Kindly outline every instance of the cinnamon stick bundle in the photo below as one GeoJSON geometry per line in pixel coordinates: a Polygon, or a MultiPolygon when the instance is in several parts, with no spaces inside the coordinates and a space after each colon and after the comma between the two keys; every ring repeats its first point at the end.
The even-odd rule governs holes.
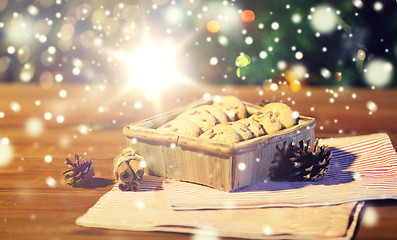
{"type": "Polygon", "coordinates": [[[140,162],[145,160],[142,156],[138,155],[136,151],[131,148],[122,149],[122,153],[115,158],[113,162],[113,172],[114,176],[119,183],[119,189],[123,191],[138,191],[140,188],[140,184],[142,181],[144,173],[144,168],[141,167],[140,162]]]}

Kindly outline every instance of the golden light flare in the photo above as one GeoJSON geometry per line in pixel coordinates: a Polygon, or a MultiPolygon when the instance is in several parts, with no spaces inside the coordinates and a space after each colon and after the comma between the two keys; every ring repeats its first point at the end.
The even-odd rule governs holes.
{"type": "Polygon", "coordinates": [[[357,58],[363,61],[366,57],[366,52],[364,50],[360,49],[361,50],[358,50],[357,54],[357,58]]]}
{"type": "Polygon", "coordinates": [[[38,21],[34,24],[34,32],[38,34],[45,35],[49,33],[51,31],[52,27],[47,20],[43,19],[38,21]]]}
{"type": "Polygon", "coordinates": [[[296,92],[301,90],[302,88],[302,83],[308,75],[306,68],[302,65],[293,65],[283,72],[283,77],[284,75],[285,80],[287,80],[288,85],[291,91],[296,92]]]}
{"type": "Polygon", "coordinates": [[[79,6],[76,10],[75,14],[77,19],[80,20],[85,20],[91,13],[91,6],[88,4],[83,4],[79,6]]]}
{"type": "Polygon", "coordinates": [[[218,22],[216,20],[212,20],[208,22],[206,27],[207,27],[208,32],[213,33],[215,33],[219,31],[220,30],[220,26],[218,22]]]}
{"type": "Polygon", "coordinates": [[[342,80],[342,73],[340,72],[336,72],[335,75],[336,80],[339,82],[342,80]]]}
{"type": "Polygon", "coordinates": [[[69,41],[68,40],[72,39],[75,29],[73,24],[67,23],[62,26],[60,32],[59,31],[58,36],[61,40],[65,41],[69,41]]]}
{"type": "Polygon", "coordinates": [[[107,19],[107,14],[106,16],[105,10],[101,9],[96,9],[91,16],[91,21],[93,25],[100,25],[105,23],[107,19]]]}
{"type": "Polygon", "coordinates": [[[175,83],[186,83],[186,79],[179,72],[175,57],[178,48],[163,48],[153,43],[148,37],[144,42],[142,47],[131,53],[127,54],[122,54],[117,57],[127,66],[129,79],[128,80],[127,87],[131,88],[136,87],[143,87],[155,93],[159,92],[163,87],[171,85],[175,83]]]}
{"type": "Polygon", "coordinates": [[[35,72],[35,68],[33,64],[33,63],[29,62],[31,63],[26,63],[21,70],[20,75],[20,80],[23,82],[27,82],[31,81],[33,77],[35,72]]]}
{"type": "Polygon", "coordinates": [[[298,80],[296,79],[291,82],[290,83],[290,88],[293,92],[297,92],[297,91],[301,90],[302,86],[301,82],[298,80]]]}

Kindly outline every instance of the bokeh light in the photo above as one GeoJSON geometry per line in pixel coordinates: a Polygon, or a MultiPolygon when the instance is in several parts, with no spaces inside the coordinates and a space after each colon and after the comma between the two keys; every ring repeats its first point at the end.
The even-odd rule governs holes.
{"type": "Polygon", "coordinates": [[[41,119],[33,117],[27,120],[25,124],[25,130],[27,134],[33,137],[35,137],[41,135],[44,129],[44,125],[41,119]]]}
{"type": "Polygon", "coordinates": [[[364,211],[362,220],[362,224],[367,227],[373,227],[377,225],[378,221],[378,214],[375,208],[369,206],[364,209],[364,211]]]}
{"type": "Polygon", "coordinates": [[[383,9],[383,3],[379,1],[378,1],[374,3],[373,6],[374,10],[378,12],[382,11],[383,9]]]}
{"type": "Polygon", "coordinates": [[[57,123],[63,123],[65,120],[64,116],[62,115],[57,115],[56,119],[57,123]]]}
{"type": "Polygon", "coordinates": [[[172,6],[167,9],[165,17],[166,21],[171,24],[174,25],[180,24],[183,19],[183,14],[182,10],[176,7],[172,6]]]}
{"type": "Polygon", "coordinates": [[[255,19],[255,13],[251,10],[245,10],[241,13],[241,17],[242,21],[249,23],[249,22],[253,22],[255,19]]]}
{"type": "Polygon", "coordinates": [[[366,70],[364,74],[364,78],[366,82],[369,86],[374,86],[380,88],[387,87],[391,82],[393,75],[393,65],[388,61],[387,60],[374,58],[370,61],[367,64],[365,68],[366,70]]]}
{"type": "Polygon", "coordinates": [[[361,50],[358,50],[357,54],[357,58],[363,61],[366,57],[366,54],[364,50],[360,49],[361,50]]]}
{"type": "Polygon", "coordinates": [[[192,240],[219,240],[218,231],[213,227],[204,225],[200,228],[196,229],[193,233],[192,240]]]}
{"type": "Polygon", "coordinates": [[[321,75],[325,78],[327,79],[331,77],[332,75],[330,71],[326,68],[322,68],[320,71],[321,75]]]}
{"type": "Polygon", "coordinates": [[[263,227],[263,231],[264,235],[268,236],[273,235],[274,232],[272,228],[270,227],[272,226],[266,225],[263,227]]]}
{"type": "Polygon", "coordinates": [[[364,2],[363,4],[362,0],[353,0],[353,4],[355,7],[360,9],[361,8],[364,6],[364,2]]]}
{"type": "Polygon", "coordinates": [[[280,29],[279,28],[279,23],[278,22],[274,22],[271,24],[271,28],[274,30],[280,29]]]}
{"type": "Polygon", "coordinates": [[[45,181],[48,186],[52,188],[56,187],[56,183],[57,184],[55,179],[53,177],[47,176],[49,177],[46,177],[45,181]]]}
{"type": "Polygon", "coordinates": [[[51,163],[53,159],[51,155],[45,155],[44,157],[44,161],[47,163],[51,163]]]}
{"type": "Polygon", "coordinates": [[[14,101],[13,100],[10,104],[10,107],[12,111],[17,113],[21,111],[22,108],[21,107],[19,103],[14,101]]]}
{"type": "MultiPolygon", "coordinates": [[[[311,77],[309,81],[300,81],[304,84],[323,85],[337,85],[341,82],[334,73],[340,72],[349,77],[344,78],[343,85],[358,85],[369,84],[362,73],[370,69],[365,65],[375,58],[383,58],[394,66],[396,57],[395,37],[388,28],[388,24],[395,15],[392,10],[397,5],[378,0],[368,3],[361,0],[353,0],[346,2],[319,3],[315,1],[299,2],[292,4],[279,2],[249,1],[245,3],[236,1],[224,1],[184,0],[178,1],[162,0],[115,2],[92,1],[86,2],[72,2],[57,0],[40,0],[30,2],[22,7],[15,1],[0,1],[0,35],[3,39],[0,54],[0,81],[36,82],[44,89],[50,89],[69,82],[83,83],[87,85],[93,83],[130,84],[133,75],[140,75],[141,69],[168,69],[179,73],[175,74],[197,82],[210,83],[245,84],[262,84],[265,79],[276,79],[282,77],[284,70],[276,65],[282,60],[291,65],[298,63],[306,66],[311,77]],[[253,59],[249,67],[236,66],[234,58],[244,52],[253,59]],[[172,67],[158,67],[164,55],[164,48],[168,52],[172,52],[172,67]],[[141,59],[134,61],[146,66],[133,68],[127,62],[129,57],[119,57],[138,55],[144,52],[150,53],[137,56],[141,59]],[[152,40],[153,50],[147,51],[146,42],[148,38],[152,40]],[[320,69],[327,69],[331,74],[323,75],[320,69]],[[216,72],[211,66],[217,66],[216,72]]],[[[160,85],[165,86],[173,83],[166,80],[160,85]]],[[[397,86],[393,80],[385,86],[397,86]]]]}
{"type": "Polygon", "coordinates": [[[246,164],[243,162],[242,162],[238,164],[238,170],[241,171],[245,171],[246,169],[246,164]]]}
{"type": "Polygon", "coordinates": [[[13,148],[10,144],[8,138],[2,138],[0,142],[0,168],[8,166],[11,162],[13,157],[13,148]]]}
{"type": "Polygon", "coordinates": [[[218,63],[218,59],[215,57],[211,57],[210,60],[210,65],[217,65],[218,63]]]}
{"type": "Polygon", "coordinates": [[[303,53],[299,51],[298,50],[295,54],[295,58],[298,60],[301,60],[303,57],[303,53]]]}
{"type": "Polygon", "coordinates": [[[83,124],[80,124],[78,127],[78,131],[83,135],[87,135],[89,133],[90,129],[87,125],[83,124]]]}
{"type": "Polygon", "coordinates": [[[301,90],[302,86],[301,82],[298,80],[296,79],[291,82],[290,83],[290,88],[293,92],[297,92],[297,91],[301,90]]]}
{"type": "Polygon", "coordinates": [[[248,66],[251,62],[251,58],[247,55],[243,54],[239,56],[238,56],[235,61],[235,65],[239,67],[244,67],[248,66]]]}
{"type": "Polygon", "coordinates": [[[294,24],[299,24],[301,22],[302,18],[302,16],[298,13],[296,13],[292,15],[291,20],[294,24]]]}
{"type": "Polygon", "coordinates": [[[262,51],[259,53],[259,57],[262,59],[266,59],[268,55],[266,51],[262,51]]]}
{"type": "Polygon", "coordinates": [[[368,101],[366,104],[367,109],[372,112],[376,112],[378,109],[378,107],[376,103],[372,101],[368,101]]]}
{"type": "Polygon", "coordinates": [[[212,20],[207,23],[207,28],[208,32],[213,33],[215,33],[219,31],[220,27],[219,23],[216,20],[212,20]]]}
{"type": "Polygon", "coordinates": [[[44,113],[44,116],[43,116],[45,120],[49,121],[50,120],[52,119],[52,114],[49,112],[44,113]]]}
{"type": "Polygon", "coordinates": [[[226,36],[222,35],[221,35],[219,36],[218,37],[218,42],[223,46],[227,46],[229,44],[229,40],[226,36]]]}
{"type": "Polygon", "coordinates": [[[333,9],[329,6],[318,6],[313,13],[312,17],[311,24],[314,30],[319,32],[322,33],[329,33],[335,30],[336,29],[337,21],[338,19],[334,9],[333,9]]]}

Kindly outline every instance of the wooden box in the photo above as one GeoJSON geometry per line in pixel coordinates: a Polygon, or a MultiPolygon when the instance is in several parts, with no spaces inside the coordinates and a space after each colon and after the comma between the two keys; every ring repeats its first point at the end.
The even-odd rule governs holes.
{"type": "MultiPolygon", "coordinates": [[[[149,174],[179,180],[202,184],[219,190],[228,191],[257,182],[269,179],[269,170],[275,163],[276,146],[282,148],[293,141],[297,142],[301,140],[314,139],[314,133],[315,119],[308,117],[300,116],[298,124],[290,128],[282,130],[276,133],[240,142],[236,144],[228,144],[218,143],[208,140],[159,132],[156,128],[173,119],[185,110],[204,104],[212,104],[211,100],[207,101],[202,100],[189,105],[183,108],[144,120],[124,127],[123,132],[127,139],[127,146],[137,150],[138,154],[144,157],[147,164],[145,171],[149,174]]],[[[262,107],[245,102],[249,115],[254,113],[262,107]]]]}

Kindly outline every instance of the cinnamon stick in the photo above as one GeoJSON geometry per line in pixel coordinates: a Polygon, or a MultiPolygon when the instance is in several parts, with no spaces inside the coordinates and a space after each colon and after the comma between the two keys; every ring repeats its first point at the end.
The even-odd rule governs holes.
{"type": "Polygon", "coordinates": [[[134,160],[130,160],[129,162],[129,166],[130,166],[132,170],[135,174],[137,178],[137,179],[142,180],[143,174],[144,176],[144,169],[140,166],[139,161],[134,160]]]}
{"type": "Polygon", "coordinates": [[[128,182],[132,181],[134,177],[134,174],[130,166],[127,162],[122,162],[119,167],[117,171],[118,172],[118,176],[121,181],[125,183],[128,182]]]}
{"type": "Polygon", "coordinates": [[[127,183],[120,182],[118,186],[121,191],[128,191],[130,189],[130,185],[127,183]]]}
{"type": "Polygon", "coordinates": [[[134,191],[136,191],[134,192],[139,191],[140,187],[140,183],[138,181],[132,180],[134,181],[129,182],[130,188],[130,190],[134,191]]]}

